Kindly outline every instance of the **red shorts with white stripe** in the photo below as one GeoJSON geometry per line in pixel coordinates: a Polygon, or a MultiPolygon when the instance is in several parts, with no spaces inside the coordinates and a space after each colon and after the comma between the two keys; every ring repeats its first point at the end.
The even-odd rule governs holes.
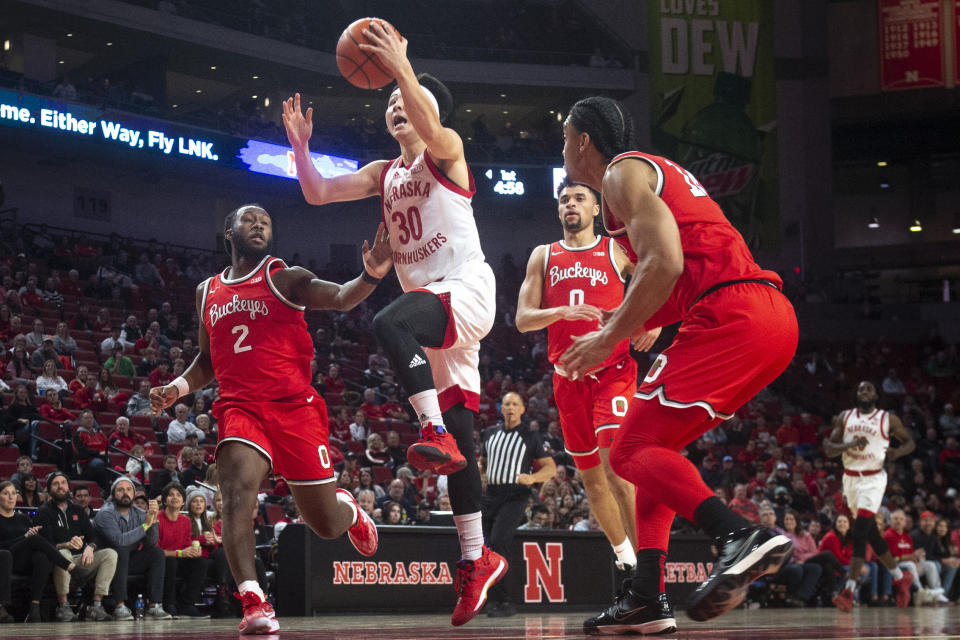
{"type": "Polygon", "coordinates": [[[775,288],[757,283],[740,283],[719,289],[695,304],[687,314],[673,343],[659,355],[644,378],[616,439],[635,438],[678,451],[721,421],[725,420],[783,372],[795,354],[798,340],[796,313],[787,298],[775,288]]]}
{"type": "Polygon", "coordinates": [[[599,449],[609,449],[620,424],[627,412],[629,402],[635,394],[637,386],[637,364],[629,355],[619,362],[576,381],[554,372],[553,380],[555,401],[559,414],[566,452],[571,455],[578,469],[589,469],[601,464],[599,449]]]}
{"type": "Polygon", "coordinates": [[[251,446],[267,458],[275,474],[283,477],[290,484],[320,484],[334,481],[334,471],[329,452],[329,443],[327,409],[324,401],[315,390],[309,390],[278,401],[264,402],[248,402],[221,400],[214,404],[213,412],[218,421],[219,441],[217,447],[218,453],[225,442],[235,441],[251,446]]]}

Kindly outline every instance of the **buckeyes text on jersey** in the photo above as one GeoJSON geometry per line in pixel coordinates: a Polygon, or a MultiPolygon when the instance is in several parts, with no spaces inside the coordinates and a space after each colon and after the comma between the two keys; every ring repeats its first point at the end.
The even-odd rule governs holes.
{"type": "Polygon", "coordinates": [[[221,398],[238,401],[270,401],[291,397],[310,385],[310,361],[313,355],[313,346],[304,317],[304,308],[285,299],[275,287],[271,275],[285,266],[281,259],[267,256],[250,274],[238,279],[226,279],[229,269],[206,280],[202,302],[203,321],[209,337],[211,358],[221,398]]]}

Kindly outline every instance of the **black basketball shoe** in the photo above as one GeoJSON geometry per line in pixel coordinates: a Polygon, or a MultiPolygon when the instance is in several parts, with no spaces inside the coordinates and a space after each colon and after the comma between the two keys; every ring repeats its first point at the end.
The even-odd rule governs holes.
{"type": "Polygon", "coordinates": [[[697,621],[705,621],[723,614],[739,605],[745,598],[749,585],[763,575],[776,573],[787,559],[792,551],[792,543],[789,538],[762,526],[751,526],[734,531],[723,538],[716,539],[719,554],[710,576],[694,593],[688,601],[686,610],[690,618],[697,621]]]}
{"type": "Polygon", "coordinates": [[[635,633],[647,635],[662,635],[676,632],[677,628],[672,609],[665,593],[661,593],[657,598],[645,600],[631,588],[631,580],[624,580],[622,589],[611,606],[596,616],[586,620],[583,625],[583,632],[588,635],[607,635],[635,633]]]}

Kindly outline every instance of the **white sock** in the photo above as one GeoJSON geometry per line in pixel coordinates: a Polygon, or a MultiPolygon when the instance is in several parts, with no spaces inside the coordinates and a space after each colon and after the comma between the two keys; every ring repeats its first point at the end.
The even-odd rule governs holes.
{"type": "Polygon", "coordinates": [[[626,537],[622,542],[616,545],[612,545],[613,550],[617,557],[617,561],[623,565],[628,565],[634,568],[637,564],[637,559],[636,554],[628,537],[626,537]]]}
{"type": "Polygon", "coordinates": [[[476,560],[481,557],[483,544],[482,519],[481,511],[476,513],[461,515],[455,515],[454,519],[458,533],[463,558],[469,560],[476,560]]]}
{"type": "Polygon", "coordinates": [[[436,389],[428,389],[428,390],[409,396],[409,401],[420,421],[421,427],[425,427],[429,421],[435,426],[444,424],[438,400],[438,395],[436,389]]]}
{"type": "Polygon", "coordinates": [[[845,588],[851,591],[856,591],[857,587],[857,582],[852,579],[848,579],[845,584],[845,588]]]}
{"type": "Polygon", "coordinates": [[[356,525],[359,520],[359,514],[357,506],[354,500],[353,500],[345,494],[338,491],[335,494],[338,501],[347,504],[351,509],[353,513],[353,517],[350,527],[356,525]]]}
{"type": "Polygon", "coordinates": [[[893,569],[889,570],[894,581],[900,581],[903,577],[903,572],[898,566],[893,569]]]}
{"type": "Polygon", "coordinates": [[[259,596],[260,599],[265,601],[265,596],[260,586],[256,580],[247,580],[242,582],[238,586],[238,590],[241,595],[251,592],[259,596]]]}

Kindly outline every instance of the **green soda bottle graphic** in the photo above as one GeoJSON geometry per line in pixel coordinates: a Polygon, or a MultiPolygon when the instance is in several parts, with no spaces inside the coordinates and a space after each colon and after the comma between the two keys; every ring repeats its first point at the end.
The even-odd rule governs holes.
{"type": "Polygon", "coordinates": [[[696,113],[682,128],[676,148],[676,158],[681,165],[695,175],[713,199],[719,203],[728,218],[743,235],[749,246],[758,243],[761,224],[759,204],[763,186],[760,173],[764,134],[744,111],[750,99],[751,81],[747,78],[722,71],[715,76],[714,101],[696,113]]]}

